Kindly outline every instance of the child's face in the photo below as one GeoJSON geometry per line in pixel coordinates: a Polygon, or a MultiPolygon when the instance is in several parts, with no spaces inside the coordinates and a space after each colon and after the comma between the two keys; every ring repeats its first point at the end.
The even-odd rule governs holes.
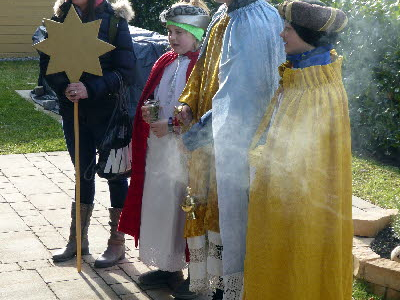
{"type": "Polygon", "coordinates": [[[175,52],[179,54],[184,54],[190,51],[195,51],[196,49],[196,40],[194,36],[192,34],[185,30],[179,27],[173,25],[169,25],[167,26],[168,32],[168,39],[171,46],[174,51],[175,52]]]}
{"type": "Polygon", "coordinates": [[[285,25],[283,30],[280,34],[281,38],[283,39],[286,53],[290,55],[304,53],[304,52],[312,50],[314,47],[310,45],[301,39],[293,27],[286,21],[285,20],[285,25]]]}

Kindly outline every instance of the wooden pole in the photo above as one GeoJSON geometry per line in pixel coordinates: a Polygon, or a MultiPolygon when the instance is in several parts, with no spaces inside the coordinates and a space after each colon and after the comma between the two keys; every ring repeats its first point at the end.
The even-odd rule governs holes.
{"type": "Polygon", "coordinates": [[[80,211],[81,213],[80,204],[80,158],[79,135],[79,109],[78,102],[74,102],[74,126],[75,148],[75,191],[76,213],[76,234],[77,256],[76,254],[77,260],[77,272],[81,272],[82,263],[81,262],[81,252],[82,254],[81,247],[82,247],[81,242],[81,218],[80,211]]]}

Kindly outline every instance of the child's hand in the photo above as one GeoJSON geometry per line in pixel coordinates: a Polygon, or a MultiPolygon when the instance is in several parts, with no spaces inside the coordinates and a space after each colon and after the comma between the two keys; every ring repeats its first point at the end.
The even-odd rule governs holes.
{"type": "Polygon", "coordinates": [[[192,112],[190,107],[187,105],[183,105],[175,109],[179,110],[178,111],[176,115],[176,118],[180,121],[186,126],[188,126],[192,120],[193,118],[192,112]]]}
{"type": "Polygon", "coordinates": [[[152,123],[150,123],[150,130],[159,138],[160,138],[168,134],[168,121],[167,119],[163,119],[152,123]]]}
{"type": "Polygon", "coordinates": [[[145,122],[149,124],[150,124],[150,108],[147,106],[142,106],[141,109],[142,113],[142,117],[145,122]]]}

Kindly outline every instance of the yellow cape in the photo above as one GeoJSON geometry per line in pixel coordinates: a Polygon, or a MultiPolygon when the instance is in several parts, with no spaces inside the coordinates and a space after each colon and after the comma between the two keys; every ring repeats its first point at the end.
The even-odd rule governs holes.
{"type": "Polygon", "coordinates": [[[329,65],[308,67],[303,69],[290,69],[286,63],[280,67],[282,79],[280,87],[272,101],[256,134],[249,154],[251,166],[255,172],[250,191],[249,215],[246,252],[244,290],[246,300],[351,300],[352,288],[352,238],[353,234],[351,210],[352,191],[351,186],[351,146],[347,96],[342,82],[341,71],[342,58],[337,58],[333,52],[335,61],[329,65]]]}

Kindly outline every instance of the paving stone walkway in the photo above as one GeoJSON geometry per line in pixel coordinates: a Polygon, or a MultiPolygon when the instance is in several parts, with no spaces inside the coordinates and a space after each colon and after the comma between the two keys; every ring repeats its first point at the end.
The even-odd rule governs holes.
{"type": "Polygon", "coordinates": [[[56,249],[64,246],[68,238],[70,221],[70,207],[74,194],[74,169],[67,152],[53,152],[15,155],[0,155],[0,299],[9,300],[39,300],[62,299],[70,300],[121,299],[143,300],[148,299],[163,300],[172,298],[170,289],[166,286],[156,290],[143,290],[137,283],[138,275],[151,270],[138,260],[138,250],[134,248],[133,240],[128,238],[127,243],[128,248],[126,259],[122,260],[118,265],[108,269],[97,269],[93,267],[94,260],[106,247],[108,236],[108,211],[109,201],[108,186],[105,180],[96,178],[95,207],[89,231],[89,235],[91,255],[83,256],[82,273],[76,272],[76,260],[54,264],[50,254],[56,249]]]}
{"type": "MultiPolygon", "coordinates": [[[[138,259],[138,252],[131,237],[127,237],[127,256],[118,265],[107,269],[97,269],[93,267],[94,260],[106,247],[108,236],[108,213],[109,199],[108,186],[106,181],[96,177],[95,207],[89,229],[89,235],[91,255],[83,256],[82,273],[76,271],[76,260],[54,264],[50,253],[66,244],[69,235],[70,215],[70,207],[74,194],[74,168],[66,151],[45,153],[10,155],[0,155],[0,300],[40,300],[61,299],[71,300],[124,299],[141,300],[152,299],[156,300],[173,299],[170,289],[166,286],[152,290],[145,290],[137,284],[138,275],[151,270],[138,259]]],[[[356,197],[353,197],[353,217],[356,227],[364,228],[366,220],[369,229],[381,225],[383,217],[387,217],[387,211],[381,217],[382,210],[356,197]],[[371,219],[364,216],[366,214],[375,216],[371,219]]]]}

